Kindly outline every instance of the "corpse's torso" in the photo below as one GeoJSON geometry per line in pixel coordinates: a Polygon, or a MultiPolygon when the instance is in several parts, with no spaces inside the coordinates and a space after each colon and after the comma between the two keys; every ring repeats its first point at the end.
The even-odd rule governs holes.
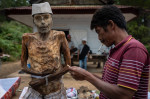
{"type": "Polygon", "coordinates": [[[42,72],[48,69],[52,73],[53,73],[59,69],[61,65],[60,60],[60,41],[56,38],[54,39],[53,37],[48,39],[47,41],[41,41],[37,39],[34,35],[31,35],[32,42],[29,42],[28,49],[28,54],[29,62],[31,66],[31,69],[38,72],[42,72]]]}
{"type": "MultiPolygon", "coordinates": [[[[61,43],[62,42],[61,37],[62,39],[61,34],[63,32],[54,31],[48,36],[50,36],[48,40],[44,41],[37,39],[36,33],[34,33],[23,35],[27,37],[27,41],[25,41],[26,47],[27,45],[28,57],[28,62],[30,63],[31,67],[32,70],[38,72],[43,72],[47,70],[50,71],[50,74],[53,74],[61,70],[62,66],[61,65],[60,53],[61,43]]],[[[49,84],[47,85],[45,84],[38,87],[36,90],[37,91],[42,94],[46,95],[50,93],[55,92],[60,89],[62,85],[61,80],[61,78],[59,78],[55,80],[47,83],[49,84]]],[[[32,78],[32,80],[38,79],[36,78],[32,78]]]]}

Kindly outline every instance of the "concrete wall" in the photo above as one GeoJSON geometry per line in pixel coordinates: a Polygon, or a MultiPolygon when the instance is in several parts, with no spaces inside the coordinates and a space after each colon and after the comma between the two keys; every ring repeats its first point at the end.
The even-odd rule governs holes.
{"type": "Polygon", "coordinates": [[[60,30],[64,30],[62,29],[67,30],[68,28],[70,35],[71,33],[72,39],[74,42],[76,47],[79,47],[77,46],[81,43],[82,39],[86,37],[87,39],[87,43],[90,47],[90,49],[91,49],[93,53],[97,53],[97,54],[99,53],[98,50],[101,44],[99,40],[98,39],[97,33],[95,33],[95,31],[90,30],[90,24],[92,17],[92,15],[88,14],[90,15],[55,15],[57,14],[53,15],[53,28],[57,30],[57,29],[60,30]]]}

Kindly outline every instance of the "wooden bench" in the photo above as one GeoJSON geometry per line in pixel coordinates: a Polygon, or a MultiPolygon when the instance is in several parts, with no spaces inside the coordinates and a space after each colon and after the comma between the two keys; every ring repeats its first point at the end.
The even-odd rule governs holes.
{"type": "MultiPolygon", "coordinates": [[[[102,67],[103,66],[104,66],[107,56],[105,55],[91,54],[90,55],[88,59],[88,62],[93,62],[93,64],[99,63],[97,64],[100,65],[100,63],[103,63],[102,67]]],[[[74,54],[73,56],[73,60],[74,62],[78,62],[77,58],[77,54],[74,54]]],[[[99,67],[98,65],[97,67],[99,67]]]]}

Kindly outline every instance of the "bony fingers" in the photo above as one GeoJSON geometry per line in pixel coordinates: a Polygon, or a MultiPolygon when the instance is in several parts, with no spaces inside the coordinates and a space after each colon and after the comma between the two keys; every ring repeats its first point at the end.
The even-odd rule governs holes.
{"type": "Polygon", "coordinates": [[[72,67],[71,66],[67,64],[68,67],[72,67]]]}

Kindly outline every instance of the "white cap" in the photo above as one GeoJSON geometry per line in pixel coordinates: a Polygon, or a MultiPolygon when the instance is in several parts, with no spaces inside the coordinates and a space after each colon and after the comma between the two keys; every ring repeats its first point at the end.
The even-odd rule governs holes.
{"type": "Polygon", "coordinates": [[[83,38],[82,41],[87,41],[87,39],[85,38],[83,38]]]}
{"type": "Polygon", "coordinates": [[[48,13],[53,14],[49,3],[47,2],[43,2],[45,3],[33,4],[32,5],[32,15],[42,13],[48,13]]]}

